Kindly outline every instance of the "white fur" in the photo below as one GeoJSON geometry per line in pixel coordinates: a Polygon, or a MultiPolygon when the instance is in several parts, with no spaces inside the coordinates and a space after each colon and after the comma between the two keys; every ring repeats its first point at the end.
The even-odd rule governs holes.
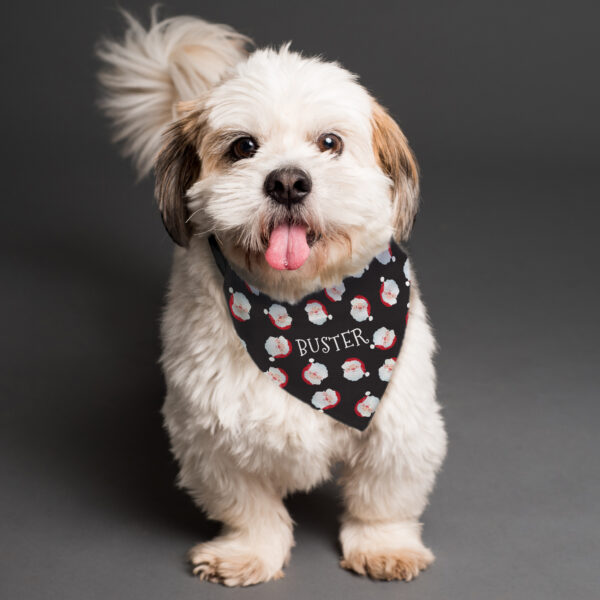
{"type": "MultiPolygon", "coordinates": [[[[279,577],[293,546],[292,523],[281,499],[295,490],[308,490],[328,478],[334,462],[344,463],[343,488],[345,507],[340,537],[346,565],[383,578],[404,575],[401,556],[417,556],[420,570],[434,559],[421,542],[418,521],[445,453],[446,437],[435,396],[436,378],[432,361],[435,343],[414,275],[410,291],[410,315],[401,351],[389,385],[366,432],[354,430],[294,399],[256,368],[233,329],[222,291],[222,281],[204,235],[193,237],[188,248],[176,248],[162,327],[163,352],[161,362],[168,385],[163,412],[174,454],[180,465],[179,482],[211,518],[224,522],[224,534],[191,550],[190,557],[198,576],[232,585],[245,585],[279,577]],[[374,563],[384,554],[395,566],[378,574],[374,563]]],[[[240,49],[241,35],[188,17],[153,24],[148,33],[133,19],[124,44],[106,43],[102,55],[114,71],[103,79],[109,90],[108,110],[121,128],[119,135],[144,171],[156,151],[158,134],[173,119],[172,103],[198,94],[211,130],[250,131],[260,142],[259,154],[244,164],[199,178],[188,193],[189,207],[200,232],[241,233],[248,248],[258,248],[259,217],[268,209],[262,187],[267,172],[291,162],[310,172],[314,185],[308,210],[323,227],[352,232],[353,254],[329,257],[348,276],[359,271],[378,253],[384,252],[393,231],[389,181],[378,167],[371,143],[371,98],[352,75],[336,64],[299,56],[288,49],[255,51],[246,61],[240,49]],[[313,138],[323,131],[338,131],[346,143],[339,159],[318,151],[313,138]],[[185,58],[185,85],[180,82],[183,54],[185,58]],[[190,46],[203,49],[202,53],[185,55],[190,46]]],[[[310,290],[336,283],[324,272],[294,288],[269,289],[275,300],[297,301],[310,290]]]]}
{"type": "Polygon", "coordinates": [[[332,63],[325,63],[315,58],[305,58],[284,46],[278,51],[270,49],[255,51],[248,60],[237,64],[228,79],[206,94],[201,106],[207,111],[209,128],[213,130],[252,132],[261,146],[254,159],[227,172],[201,178],[188,192],[192,219],[201,231],[210,230],[222,235],[232,232],[250,249],[261,250],[259,233],[261,221],[273,210],[265,201],[263,185],[266,176],[273,170],[293,163],[311,174],[313,189],[305,205],[313,221],[326,230],[360,229],[362,243],[356,244],[354,260],[361,267],[372,258],[373,249],[385,246],[392,234],[389,181],[376,166],[372,147],[370,120],[373,100],[349,72],[332,63]],[[345,150],[339,158],[319,151],[314,141],[319,134],[328,131],[339,133],[345,139],[345,150]]]}

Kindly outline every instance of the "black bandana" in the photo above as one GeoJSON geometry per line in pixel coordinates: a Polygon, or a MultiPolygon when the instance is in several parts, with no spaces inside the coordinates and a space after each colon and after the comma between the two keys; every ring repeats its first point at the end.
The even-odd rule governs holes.
{"type": "Polygon", "coordinates": [[[365,270],[344,279],[341,283],[310,295],[295,304],[275,301],[238,277],[223,255],[215,239],[211,236],[210,245],[216,262],[224,278],[224,291],[232,322],[249,355],[267,378],[299,400],[356,429],[363,430],[367,427],[386,388],[402,343],[408,317],[410,266],[408,258],[394,241],[386,251],[377,255],[365,270]]]}

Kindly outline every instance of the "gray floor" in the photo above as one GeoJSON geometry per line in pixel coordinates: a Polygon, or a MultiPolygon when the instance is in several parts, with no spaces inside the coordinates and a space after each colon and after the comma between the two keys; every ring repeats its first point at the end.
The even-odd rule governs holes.
{"type": "MultiPolygon", "coordinates": [[[[474,599],[590,599],[598,597],[599,505],[600,500],[597,320],[594,314],[598,299],[587,292],[596,273],[593,266],[595,221],[578,219],[579,236],[570,240],[567,251],[561,243],[563,193],[571,193],[573,210],[585,212],[591,190],[583,181],[574,189],[571,181],[451,181],[443,176],[430,187],[422,219],[412,250],[439,337],[440,396],[450,433],[450,452],[425,518],[425,538],[439,556],[433,568],[411,584],[372,583],[337,568],[337,496],[334,484],[288,500],[296,524],[297,545],[283,581],[235,593],[193,579],[183,562],[186,548],[216,531],[173,486],[174,471],[159,418],[162,384],[157,362],[156,324],[166,270],[167,241],[145,252],[146,239],[122,252],[123,238],[104,236],[45,239],[11,260],[8,280],[20,283],[5,287],[2,302],[11,347],[2,359],[3,403],[0,461],[3,477],[0,588],[2,598],[214,598],[243,593],[245,597],[341,598],[380,597],[474,599]],[[457,237],[453,230],[466,216],[471,225],[457,237]],[[543,198],[547,217],[539,228],[539,198],[543,198]],[[504,207],[491,219],[486,215],[490,204],[504,207]]],[[[163,235],[147,217],[141,220],[150,237],[163,235]]]]}
{"type": "MultiPolygon", "coordinates": [[[[424,204],[410,248],[439,339],[439,393],[450,436],[449,454],[424,519],[424,538],[438,556],[435,565],[412,584],[372,582],[338,568],[337,528],[338,502],[334,483],[289,499],[288,506],[297,524],[294,554],[283,581],[236,591],[194,580],[184,561],[187,548],[217,532],[173,485],[176,472],[158,414],[164,388],[158,366],[158,321],[171,250],[153,205],[150,181],[134,186],[131,171],[108,144],[103,123],[91,109],[93,96],[91,43],[114,16],[101,7],[79,14],[74,3],[64,14],[80,25],[55,25],[64,37],[40,36],[45,19],[56,18],[47,7],[22,38],[47,68],[37,73],[40,88],[4,98],[15,118],[5,119],[14,134],[4,162],[5,217],[0,256],[3,276],[0,434],[0,598],[44,600],[247,598],[384,598],[464,600],[591,600],[600,596],[599,350],[597,309],[600,304],[597,233],[599,186],[595,161],[583,151],[595,128],[580,128],[578,140],[567,140],[568,124],[545,129],[531,109],[521,142],[507,151],[514,114],[508,108],[496,137],[470,154],[446,153],[458,139],[424,126],[427,115],[451,133],[454,122],[415,102],[409,127],[417,145],[424,171],[424,204]],[[560,138],[565,144],[535,150],[535,132],[539,143],[560,138]]],[[[268,28],[254,15],[251,34],[267,39],[268,28]]],[[[463,121],[467,146],[476,142],[479,130],[463,121]]],[[[210,17],[243,25],[212,6],[210,17]]],[[[15,53],[21,78],[27,77],[27,61],[15,53]]],[[[383,66],[365,64],[359,70],[375,75],[383,66]]],[[[574,109],[569,119],[584,118],[574,109]]],[[[588,98],[579,109],[594,105],[588,98]]]]}

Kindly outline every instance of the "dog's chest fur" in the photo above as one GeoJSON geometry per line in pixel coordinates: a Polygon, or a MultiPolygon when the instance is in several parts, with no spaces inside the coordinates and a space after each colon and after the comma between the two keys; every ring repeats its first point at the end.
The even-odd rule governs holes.
{"type": "MultiPolygon", "coordinates": [[[[223,297],[221,277],[204,240],[198,240],[188,251],[176,250],[162,327],[163,351],[161,360],[167,381],[168,393],[163,411],[172,440],[174,453],[182,465],[182,481],[186,478],[185,465],[195,465],[211,456],[217,461],[224,455],[235,458],[236,464],[251,473],[265,476],[285,489],[307,489],[327,477],[332,463],[355,456],[367,437],[381,435],[380,421],[389,429],[391,419],[396,422],[397,435],[415,435],[411,428],[419,425],[419,412],[424,408],[411,404],[410,395],[400,393],[404,381],[424,369],[431,369],[430,357],[434,344],[415,285],[411,291],[411,316],[399,362],[379,408],[379,413],[365,433],[358,432],[312,409],[273,385],[258,369],[244,349],[232,326],[223,297]]],[[[434,381],[430,373],[422,381],[434,381]]]]}

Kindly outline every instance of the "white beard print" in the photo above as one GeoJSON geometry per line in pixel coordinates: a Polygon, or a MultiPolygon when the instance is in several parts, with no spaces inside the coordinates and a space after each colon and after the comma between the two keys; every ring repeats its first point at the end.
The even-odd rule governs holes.
{"type": "Polygon", "coordinates": [[[309,321],[314,324],[318,325],[322,325],[327,321],[329,317],[321,303],[317,301],[310,301],[305,305],[305,310],[307,313],[309,321]]]}
{"type": "Polygon", "coordinates": [[[356,381],[361,380],[363,376],[367,375],[364,366],[362,362],[357,359],[347,359],[342,365],[343,374],[344,378],[350,381],[356,381]]]}
{"type": "Polygon", "coordinates": [[[314,394],[310,402],[317,408],[321,410],[325,410],[331,408],[339,403],[340,398],[339,394],[335,390],[328,389],[324,391],[319,391],[314,394]]]}
{"type": "Polygon", "coordinates": [[[403,269],[404,274],[406,278],[410,283],[412,276],[412,274],[411,267],[409,259],[407,258],[404,264],[403,269]]]}
{"type": "Polygon", "coordinates": [[[395,261],[395,257],[392,256],[391,249],[389,246],[387,249],[383,251],[376,255],[376,258],[381,264],[386,265],[391,261],[395,261]]]}
{"type": "Polygon", "coordinates": [[[232,313],[238,320],[243,321],[247,321],[250,317],[251,304],[248,300],[245,295],[239,292],[236,292],[231,294],[230,301],[230,308],[232,313]]]}
{"type": "Polygon", "coordinates": [[[271,367],[265,373],[272,383],[273,383],[279,387],[283,388],[287,384],[288,378],[287,374],[282,369],[275,367],[271,367]]]}
{"type": "Polygon", "coordinates": [[[292,323],[292,318],[288,314],[286,308],[278,304],[272,304],[267,313],[271,321],[277,328],[282,329],[287,329],[291,327],[292,323]]]}
{"type": "Polygon", "coordinates": [[[395,344],[396,340],[396,336],[394,330],[390,330],[384,327],[381,327],[374,332],[373,339],[373,346],[382,349],[386,349],[391,348],[395,344]]]}
{"type": "Polygon", "coordinates": [[[370,318],[370,307],[368,302],[365,298],[357,296],[351,300],[351,307],[350,314],[355,321],[362,322],[370,318]]]}
{"type": "Polygon", "coordinates": [[[270,360],[274,360],[274,358],[282,358],[288,356],[291,352],[291,344],[286,338],[282,336],[276,337],[270,336],[265,343],[265,348],[270,356],[270,360]]]}
{"type": "Polygon", "coordinates": [[[305,382],[311,385],[319,385],[324,379],[328,377],[328,372],[327,368],[324,364],[320,363],[312,362],[302,371],[302,377],[305,382]]]}
{"type": "Polygon", "coordinates": [[[378,373],[381,380],[386,382],[390,382],[392,372],[396,361],[392,358],[390,358],[385,360],[384,364],[379,368],[378,373]]]}
{"type": "Polygon", "coordinates": [[[389,306],[395,305],[397,302],[397,297],[400,291],[398,286],[396,282],[392,279],[388,279],[383,281],[380,291],[380,297],[384,305],[389,306]]]}
{"type": "Polygon", "coordinates": [[[356,414],[362,417],[370,417],[375,411],[379,403],[379,398],[374,397],[369,395],[362,399],[356,404],[355,409],[356,414]]]}
{"type": "Polygon", "coordinates": [[[343,295],[345,291],[345,286],[342,281],[341,283],[335,285],[330,287],[325,288],[325,293],[328,298],[332,301],[336,302],[341,300],[343,295]]]}

